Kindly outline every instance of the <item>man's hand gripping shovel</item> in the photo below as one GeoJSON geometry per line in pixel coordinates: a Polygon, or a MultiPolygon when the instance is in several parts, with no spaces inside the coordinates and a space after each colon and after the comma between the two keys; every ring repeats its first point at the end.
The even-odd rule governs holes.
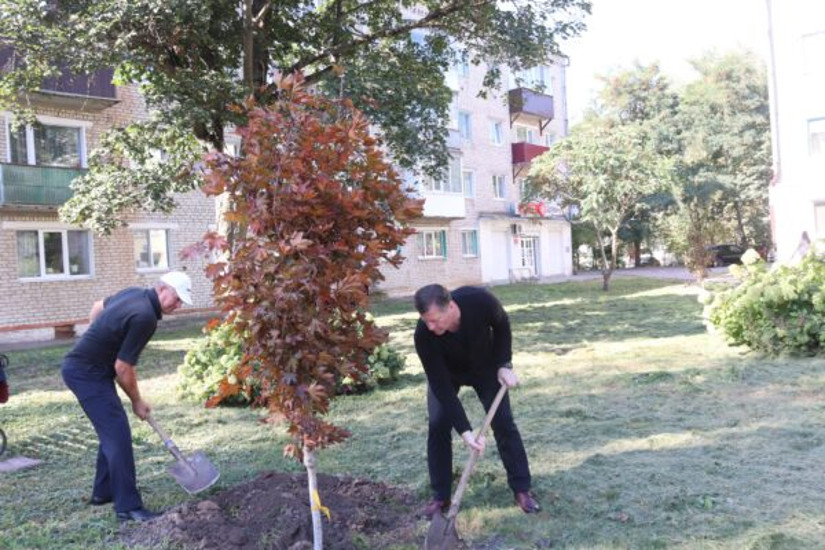
{"type": "MultiPolygon", "coordinates": [[[[456,547],[460,540],[455,527],[456,519],[462,497],[480,454],[478,450],[472,449],[470,453],[459,483],[452,499],[452,504],[449,509],[446,517],[438,510],[433,517],[425,541],[425,550],[450,550],[456,547]]],[[[483,423],[476,436],[476,442],[485,434],[491,423],[500,403],[507,391],[507,385],[502,385],[488,411],[483,423]]]]}

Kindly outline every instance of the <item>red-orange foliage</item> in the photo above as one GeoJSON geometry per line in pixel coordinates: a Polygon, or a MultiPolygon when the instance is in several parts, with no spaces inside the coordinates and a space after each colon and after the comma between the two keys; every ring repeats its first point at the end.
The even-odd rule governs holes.
{"type": "MultiPolygon", "coordinates": [[[[375,138],[370,136],[368,120],[348,102],[326,99],[303,90],[301,76],[285,78],[280,85],[281,99],[265,107],[248,105],[248,125],[238,130],[244,143],[242,156],[235,158],[219,152],[208,155],[205,191],[209,196],[227,193],[229,202],[224,219],[245,226],[246,231],[232,246],[215,232],[205,235],[201,247],[228,259],[210,265],[206,275],[213,280],[215,299],[244,340],[244,359],[237,377],[256,377],[261,383],[270,412],[283,415],[295,440],[284,452],[300,459],[303,448],[318,449],[347,438],[349,432],[324,420],[339,380],[365,372],[367,355],[388,337],[367,316],[368,288],[383,277],[378,269],[382,261],[397,266],[403,259],[396,252],[413,231],[405,223],[421,215],[421,202],[407,195],[396,172],[386,160],[375,138]]],[[[220,391],[224,397],[238,391],[238,386],[224,379],[220,391]]]]}

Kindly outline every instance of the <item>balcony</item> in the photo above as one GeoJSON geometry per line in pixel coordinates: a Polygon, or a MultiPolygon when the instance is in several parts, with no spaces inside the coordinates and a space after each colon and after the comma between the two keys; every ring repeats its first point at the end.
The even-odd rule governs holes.
{"type": "Polygon", "coordinates": [[[529,163],[536,157],[549,150],[549,147],[523,142],[519,142],[511,144],[512,160],[513,164],[529,163]]]}
{"type": "Polygon", "coordinates": [[[524,170],[528,168],[531,161],[536,157],[550,149],[544,146],[523,142],[511,143],[511,151],[513,171],[513,177],[514,181],[521,175],[524,170]]]}
{"type": "MultiPolygon", "coordinates": [[[[90,74],[74,75],[65,69],[60,76],[44,79],[38,92],[32,94],[30,99],[43,106],[76,110],[90,112],[99,112],[117,103],[116,88],[112,82],[114,70],[110,68],[100,70],[90,74]]],[[[14,54],[12,48],[2,48],[0,52],[0,70],[5,70],[17,63],[23,62],[12,58],[14,54]]]]}
{"type": "Polygon", "coordinates": [[[456,219],[466,217],[465,197],[461,194],[455,193],[438,193],[423,191],[418,195],[425,200],[423,212],[423,217],[428,218],[435,218],[456,219]]]}
{"type": "Polygon", "coordinates": [[[59,207],[71,197],[70,183],[77,177],[86,173],[85,169],[50,166],[41,166],[6,164],[0,164],[0,206],[53,207],[59,207]]]}
{"type": "Polygon", "coordinates": [[[554,118],[553,97],[549,95],[536,92],[527,88],[522,87],[509,90],[508,95],[508,99],[511,124],[522,115],[538,118],[540,125],[540,130],[543,131],[546,125],[554,118]]]}

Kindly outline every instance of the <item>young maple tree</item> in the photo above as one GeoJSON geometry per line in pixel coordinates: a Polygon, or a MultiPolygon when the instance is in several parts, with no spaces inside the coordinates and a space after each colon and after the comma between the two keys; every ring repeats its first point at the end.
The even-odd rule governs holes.
{"type": "MultiPolygon", "coordinates": [[[[293,439],[284,452],[307,464],[307,455],[349,436],[348,431],[324,419],[338,383],[347,376],[357,378],[368,370],[367,359],[374,348],[387,340],[386,332],[375,326],[368,313],[369,288],[383,277],[378,268],[382,262],[397,266],[403,259],[397,251],[413,232],[405,223],[421,215],[422,202],[406,193],[395,170],[385,158],[378,141],[370,135],[368,119],[347,100],[330,100],[306,91],[300,75],[281,79],[279,100],[267,106],[246,105],[248,124],[238,130],[245,144],[240,158],[217,152],[206,156],[205,193],[226,199],[223,221],[244,227],[230,247],[228,240],[214,231],[206,234],[199,247],[221,260],[209,264],[205,274],[213,281],[215,300],[243,341],[244,355],[235,376],[222,380],[218,396],[207,405],[214,405],[239,391],[243,381],[256,378],[270,412],[284,416],[293,439]]],[[[310,470],[310,494],[314,492],[310,470]]]]}
{"type": "Polygon", "coordinates": [[[347,100],[331,100],[304,90],[301,75],[280,80],[280,99],[268,106],[247,105],[248,124],[237,130],[244,142],[243,155],[237,158],[217,151],[206,156],[205,194],[227,197],[223,220],[245,228],[230,250],[227,239],[215,232],[205,234],[202,245],[210,254],[224,259],[209,264],[205,274],[213,281],[215,300],[244,342],[244,356],[235,380],[225,379],[210,406],[237,392],[243,379],[257,376],[270,411],[284,415],[295,441],[287,446],[285,454],[301,459],[303,450],[321,448],[347,438],[348,432],[324,420],[337,383],[346,376],[358,377],[367,370],[367,358],[375,347],[386,341],[387,335],[372,322],[367,310],[370,287],[383,277],[378,267],[384,262],[397,266],[403,259],[397,251],[414,231],[405,223],[421,215],[422,201],[405,193],[399,177],[370,133],[368,119],[347,100]]]}

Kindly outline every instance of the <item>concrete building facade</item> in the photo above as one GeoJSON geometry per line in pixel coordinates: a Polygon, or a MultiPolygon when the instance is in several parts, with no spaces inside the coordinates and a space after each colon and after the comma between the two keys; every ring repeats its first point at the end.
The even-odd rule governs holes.
{"type": "Polygon", "coordinates": [[[774,175],[770,190],[771,224],[778,262],[792,259],[804,240],[803,233],[812,241],[825,239],[825,3],[813,0],[767,0],[770,46],[769,67],[769,87],[771,107],[774,175]]]}

